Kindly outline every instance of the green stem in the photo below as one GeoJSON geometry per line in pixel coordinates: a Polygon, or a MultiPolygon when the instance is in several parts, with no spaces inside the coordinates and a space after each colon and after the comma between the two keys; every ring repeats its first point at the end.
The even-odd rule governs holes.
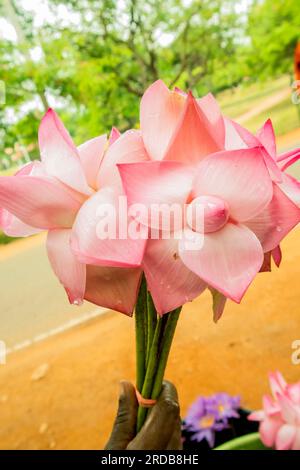
{"type": "Polygon", "coordinates": [[[146,348],[145,325],[145,318],[146,310],[145,312],[147,290],[146,283],[145,279],[143,274],[140,287],[135,310],[135,319],[136,341],[136,386],[137,390],[141,391],[143,386],[145,376],[146,366],[146,348]]]}
{"type": "Polygon", "coordinates": [[[147,294],[147,342],[146,363],[146,368],[149,361],[151,347],[153,340],[155,332],[155,330],[157,322],[157,313],[150,293],[148,291],[147,294]]]}
{"type": "Polygon", "coordinates": [[[182,307],[181,307],[167,314],[168,316],[166,325],[164,331],[161,347],[160,355],[154,383],[151,395],[151,399],[156,399],[160,396],[164,375],[165,371],[169,354],[174,336],[176,327],[182,307]]]}
{"type": "MultiPolygon", "coordinates": [[[[158,361],[159,350],[161,335],[162,328],[164,324],[163,318],[159,318],[157,322],[152,343],[149,356],[145,378],[141,393],[144,398],[150,398],[154,379],[158,361]]],[[[147,413],[147,408],[139,406],[137,418],[137,432],[139,432],[141,428],[144,423],[147,413]]]]}

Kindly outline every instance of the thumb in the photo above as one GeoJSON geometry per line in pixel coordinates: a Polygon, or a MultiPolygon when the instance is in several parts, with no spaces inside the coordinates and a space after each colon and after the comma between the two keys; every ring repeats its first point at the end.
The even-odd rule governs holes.
{"type": "Polygon", "coordinates": [[[105,450],[121,450],[125,449],[131,440],[135,437],[136,431],[136,427],[137,411],[138,405],[134,386],[129,382],[123,380],[120,384],[120,392],[118,410],[111,435],[105,447],[105,450]]]}

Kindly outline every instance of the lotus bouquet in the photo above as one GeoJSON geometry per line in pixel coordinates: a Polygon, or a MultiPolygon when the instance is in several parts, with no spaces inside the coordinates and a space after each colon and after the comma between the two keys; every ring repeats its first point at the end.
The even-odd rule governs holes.
{"type": "Polygon", "coordinates": [[[300,149],[277,156],[274,132],[269,120],[255,136],[223,115],[217,103],[211,94],[199,99],[178,89],[171,90],[161,81],[157,81],[146,90],[140,105],[140,130],[129,130],[122,135],[113,127],[109,136],[101,135],[76,147],[56,113],[50,109],[42,119],[39,130],[40,161],[28,163],[14,175],[0,178],[0,227],[9,236],[27,236],[42,230],[48,230],[47,251],[51,266],[65,289],[71,303],[79,304],[84,300],[130,315],[135,311],[137,357],[137,396],[140,404],[136,430],[141,428],[147,416],[147,407],[152,406],[160,393],[165,369],[176,325],[182,305],[196,298],[207,288],[212,292],[214,321],[221,317],[227,298],[239,303],[258,272],[271,270],[271,258],[278,267],[281,260],[280,242],[300,220],[300,183],[285,171],[300,157],[300,149]]]}

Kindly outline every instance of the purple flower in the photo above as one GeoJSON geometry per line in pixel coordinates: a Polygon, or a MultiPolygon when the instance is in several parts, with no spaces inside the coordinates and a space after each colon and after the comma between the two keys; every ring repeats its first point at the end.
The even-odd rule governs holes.
{"type": "Polygon", "coordinates": [[[240,403],[240,397],[232,397],[225,393],[219,393],[208,397],[198,397],[189,409],[186,417],[184,421],[184,428],[193,434],[190,440],[195,440],[199,442],[206,439],[210,447],[214,447],[215,437],[215,433],[228,427],[228,418],[238,418],[239,416],[237,410],[240,403]]]}
{"type": "Polygon", "coordinates": [[[227,420],[231,418],[238,418],[239,416],[237,410],[240,405],[240,396],[231,396],[224,392],[215,394],[208,402],[206,408],[208,413],[215,413],[219,420],[223,421],[227,423],[227,420]]]}

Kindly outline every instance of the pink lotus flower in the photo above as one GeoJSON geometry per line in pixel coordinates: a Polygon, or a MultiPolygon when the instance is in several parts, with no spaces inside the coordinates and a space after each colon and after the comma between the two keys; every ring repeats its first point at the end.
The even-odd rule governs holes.
{"type": "MultiPolygon", "coordinates": [[[[240,302],[246,290],[263,265],[264,254],[276,249],[283,238],[300,220],[300,211],[292,201],[286,196],[278,183],[281,179],[281,170],[257,138],[247,133],[252,139],[248,146],[240,136],[238,126],[223,117],[212,94],[196,101],[190,92],[188,96],[179,90],[171,91],[160,80],[151,85],[142,98],[141,107],[141,129],[143,141],[151,161],[118,165],[129,204],[141,203],[148,207],[153,203],[188,204],[191,209],[201,207],[204,211],[203,247],[197,251],[188,249],[190,240],[196,240],[200,235],[193,224],[185,224],[175,229],[181,232],[181,240],[153,239],[148,241],[142,265],[146,276],[148,286],[158,312],[163,314],[195,298],[208,286],[213,290],[215,319],[219,319],[224,307],[225,297],[240,302]]],[[[152,220],[139,220],[152,228],[158,228],[152,220]]]]}
{"type": "Polygon", "coordinates": [[[262,442],[268,447],[274,447],[278,450],[300,450],[300,382],[293,384],[287,384],[280,372],[276,372],[269,375],[270,387],[272,392],[272,396],[266,394],[263,398],[263,409],[252,413],[249,417],[250,420],[260,422],[259,431],[262,442]]]}
{"type": "Polygon", "coordinates": [[[141,273],[140,265],[143,256],[145,241],[128,239],[100,240],[96,234],[97,210],[101,204],[116,204],[118,194],[122,194],[122,184],[116,166],[117,162],[139,161],[147,158],[146,152],[140,150],[141,137],[139,131],[130,131],[121,136],[114,128],[108,142],[105,135],[93,139],[76,148],[71,138],[56,114],[50,109],[43,118],[39,130],[39,143],[41,154],[41,161],[35,161],[25,166],[12,177],[0,177],[0,203],[2,207],[0,217],[1,228],[8,236],[26,236],[41,230],[48,230],[47,247],[48,257],[55,273],[65,288],[71,303],[80,304],[84,298],[98,305],[115,309],[128,314],[132,312],[135,304],[141,273]]]}

